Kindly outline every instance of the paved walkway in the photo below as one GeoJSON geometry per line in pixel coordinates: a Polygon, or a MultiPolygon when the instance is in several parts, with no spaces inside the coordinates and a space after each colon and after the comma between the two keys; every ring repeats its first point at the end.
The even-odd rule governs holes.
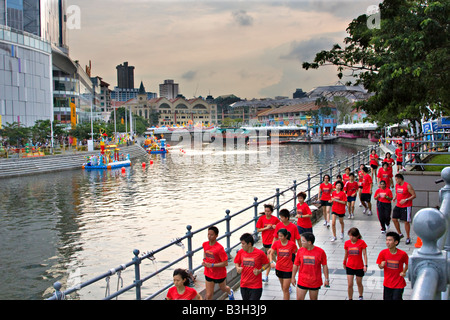
{"type": "MultiPolygon", "coordinates": [[[[380,251],[386,249],[385,234],[382,234],[376,211],[376,201],[372,198],[372,203],[373,215],[369,216],[363,214],[363,207],[359,207],[359,198],[356,202],[355,215],[354,219],[348,219],[348,214],[344,219],[344,240],[339,239],[340,229],[340,225],[337,220],[336,231],[338,238],[335,242],[331,242],[332,230],[323,226],[323,218],[314,226],[313,231],[316,238],[315,245],[325,250],[328,262],[330,283],[330,288],[322,287],[319,292],[319,300],[348,300],[347,287],[347,279],[345,271],[342,264],[344,256],[344,242],[349,239],[346,232],[353,226],[359,229],[364,241],[367,243],[368,269],[363,279],[364,295],[364,300],[382,300],[383,294],[383,273],[376,264],[376,260],[380,251]]],[[[269,283],[263,283],[263,289],[262,300],[282,300],[283,298],[279,281],[272,268],[269,275],[269,283]]],[[[410,256],[412,255],[417,238],[411,225],[411,244],[405,245],[406,235],[404,225],[401,221],[401,231],[405,234],[405,238],[402,238],[398,248],[405,251],[410,256]]],[[[412,292],[411,285],[407,274],[406,278],[407,286],[404,292],[403,299],[408,300],[412,292]]],[[[296,289],[291,285],[292,291],[291,296],[291,300],[296,300],[296,289]]],[[[358,299],[358,290],[355,281],[353,299],[358,299]]],[[[242,298],[238,288],[235,292],[235,298],[240,301],[242,298]]],[[[396,231],[392,221],[390,231],[396,231]]],[[[374,190],[379,187],[375,183],[374,190]]],[[[308,293],[305,299],[309,300],[308,293]]]]}

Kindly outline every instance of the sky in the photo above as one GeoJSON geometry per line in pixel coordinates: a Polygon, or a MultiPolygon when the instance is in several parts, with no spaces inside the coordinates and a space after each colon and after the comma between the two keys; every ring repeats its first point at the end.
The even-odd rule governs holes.
{"type": "Polygon", "coordinates": [[[126,61],[135,68],[135,88],[143,81],[146,91],[159,93],[159,84],[170,78],[179,84],[181,94],[188,98],[211,95],[215,97],[222,95],[233,94],[244,99],[272,98],[278,96],[292,96],[298,87],[307,92],[317,86],[337,84],[336,67],[331,66],[316,70],[304,70],[301,66],[304,61],[313,61],[316,53],[322,50],[330,50],[333,44],[342,44],[347,34],[345,30],[353,19],[366,12],[369,6],[378,5],[379,1],[373,0],[222,0],[68,0],[68,7],[73,5],[80,10],[70,12],[68,38],[71,59],[79,61],[82,66],[92,63],[92,76],[100,76],[113,87],[118,85],[116,67],[126,61]]]}

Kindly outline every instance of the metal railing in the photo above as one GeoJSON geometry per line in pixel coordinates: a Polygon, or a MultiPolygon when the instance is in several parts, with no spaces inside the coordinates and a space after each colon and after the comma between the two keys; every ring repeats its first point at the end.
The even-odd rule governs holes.
{"type": "Polygon", "coordinates": [[[435,133],[433,134],[423,134],[413,139],[408,139],[402,138],[402,144],[403,148],[402,152],[403,164],[403,169],[407,166],[450,166],[450,164],[441,164],[431,163],[424,161],[429,155],[450,155],[449,149],[450,143],[449,133],[435,133]]]}
{"type": "Polygon", "coordinates": [[[449,300],[450,266],[450,234],[449,230],[450,222],[450,167],[445,167],[441,173],[441,177],[446,184],[440,191],[440,210],[433,208],[428,208],[418,211],[414,217],[413,222],[413,228],[416,233],[422,240],[423,245],[420,249],[416,249],[410,258],[409,265],[409,278],[412,284],[413,288],[411,296],[411,300],[449,300]]]}
{"type": "MultiPolygon", "coordinates": [[[[325,171],[321,168],[319,172],[313,175],[308,174],[306,179],[299,182],[295,181],[292,186],[281,191],[277,188],[275,194],[262,200],[255,197],[253,204],[235,213],[231,214],[230,210],[226,210],[226,217],[192,232],[192,226],[187,226],[187,232],[183,237],[179,238],[156,250],[151,251],[140,256],[140,251],[136,249],[133,252],[134,256],[131,261],[109,270],[109,271],[81,284],[75,286],[63,292],[61,290],[62,286],[60,282],[56,282],[53,286],[55,290],[54,295],[47,300],[60,300],[64,299],[69,295],[104,279],[108,283],[111,276],[117,274],[120,281],[121,279],[121,273],[129,267],[134,266],[134,282],[126,287],[119,288],[115,293],[109,294],[109,288],[107,288],[104,300],[110,300],[116,298],[126,292],[135,289],[135,294],[136,300],[142,300],[142,294],[141,289],[144,283],[187,258],[189,271],[193,273],[203,267],[202,265],[194,266],[194,256],[196,253],[203,252],[203,246],[193,249],[193,237],[199,234],[204,238],[204,231],[210,227],[225,224],[225,234],[217,238],[217,241],[226,240],[225,250],[229,258],[233,249],[240,245],[240,241],[232,244],[232,236],[246,227],[254,223],[253,232],[255,239],[258,239],[258,233],[256,228],[256,224],[259,217],[260,206],[272,200],[275,212],[279,217],[279,209],[285,206],[292,202],[292,206],[291,215],[296,212],[297,193],[300,189],[307,194],[307,203],[309,204],[316,199],[318,188],[322,182],[324,174],[329,174],[332,179],[334,175],[340,174],[346,167],[350,167],[352,173],[355,171],[361,163],[368,163],[371,150],[374,149],[378,150],[379,146],[372,146],[363,151],[332,164],[325,171]],[[141,277],[140,265],[145,259],[155,260],[155,255],[176,245],[184,247],[182,241],[187,241],[187,250],[185,254],[167,264],[158,270],[144,277],[141,277]],[[231,226],[231,221],[238,216],[250,213],[252,215],[251,219],[233,229],[231,226]],[[285,201],[285,194],[289,194],[293,195],[285,201]]],[[[171,287],[174,283],[170,283],[145,298],[145,300],[150,300],[156,297],[171,287]]]]}

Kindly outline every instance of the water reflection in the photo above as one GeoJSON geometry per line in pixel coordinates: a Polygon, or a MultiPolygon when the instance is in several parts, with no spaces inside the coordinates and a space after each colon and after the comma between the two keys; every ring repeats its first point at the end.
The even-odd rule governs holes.
{"type": "MultiPolygon", "coordinates": [[[[133,249],[137,248],[143,251],[157,249],[172,239],[185,235],[188,223],[197,229],[224,217],[226,208],[234,212],[252,204],[254,195],[262,199],[274,194],[276,188],[285,188],[291,186],[293,180],[304,180],[309,172],[316,173],[319,167],[327,168],[330,161],[354,153],[358,148],[336,145],[293,145],[280,147],[276,167],[261,160],[271,150],[229,150],[225,152],[208,152],[186,149],[186,154],[176,149],[166,157],[152,155],[153,164],[149,164],[149,158],[136,159],[132,166],[123,173],[119,170],[105,171],[72,171],[1,180],[0,205],[0,239],[2,246],[0,253],[0,299],[41,299],[53,292],[52,285],[55,281],[61,281],[66,288],[96,276],[131,260],[133,249]],[[254,160],[255,152],[259,156],[254,160]]],[[[101,299],[106,289],[103,284],[83,294],[80,298],[101,299]]],[[[172,255],[180,255],[184,249],[178,248],[158,257],[159,263],[170,260],[172,255]]],[[[149,264],[142,272],[154,272],[157,265],[149,264]]],[[[249,220],[253,216],[241,217],[241,222],[249,220]]]]}

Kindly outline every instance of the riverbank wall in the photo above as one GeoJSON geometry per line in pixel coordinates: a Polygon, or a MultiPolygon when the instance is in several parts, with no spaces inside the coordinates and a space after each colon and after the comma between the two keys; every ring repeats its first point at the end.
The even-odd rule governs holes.
{"type": "MultiPolygon", "coordinates": [[[[81,169],[83,164],[86,162],[86,157],[98,152],[85,152],[77,151],[79,152],[32,158],[20,158],[0,159],[0,179],[23,176],[40,174],[44,173],[68,170],[81,169]]],[[[130,155],[130,160],[138,157],[147,155],[147,153],[140,145],[136,144],[129,146],[120,146],[121,153],[130,155]]]]}

